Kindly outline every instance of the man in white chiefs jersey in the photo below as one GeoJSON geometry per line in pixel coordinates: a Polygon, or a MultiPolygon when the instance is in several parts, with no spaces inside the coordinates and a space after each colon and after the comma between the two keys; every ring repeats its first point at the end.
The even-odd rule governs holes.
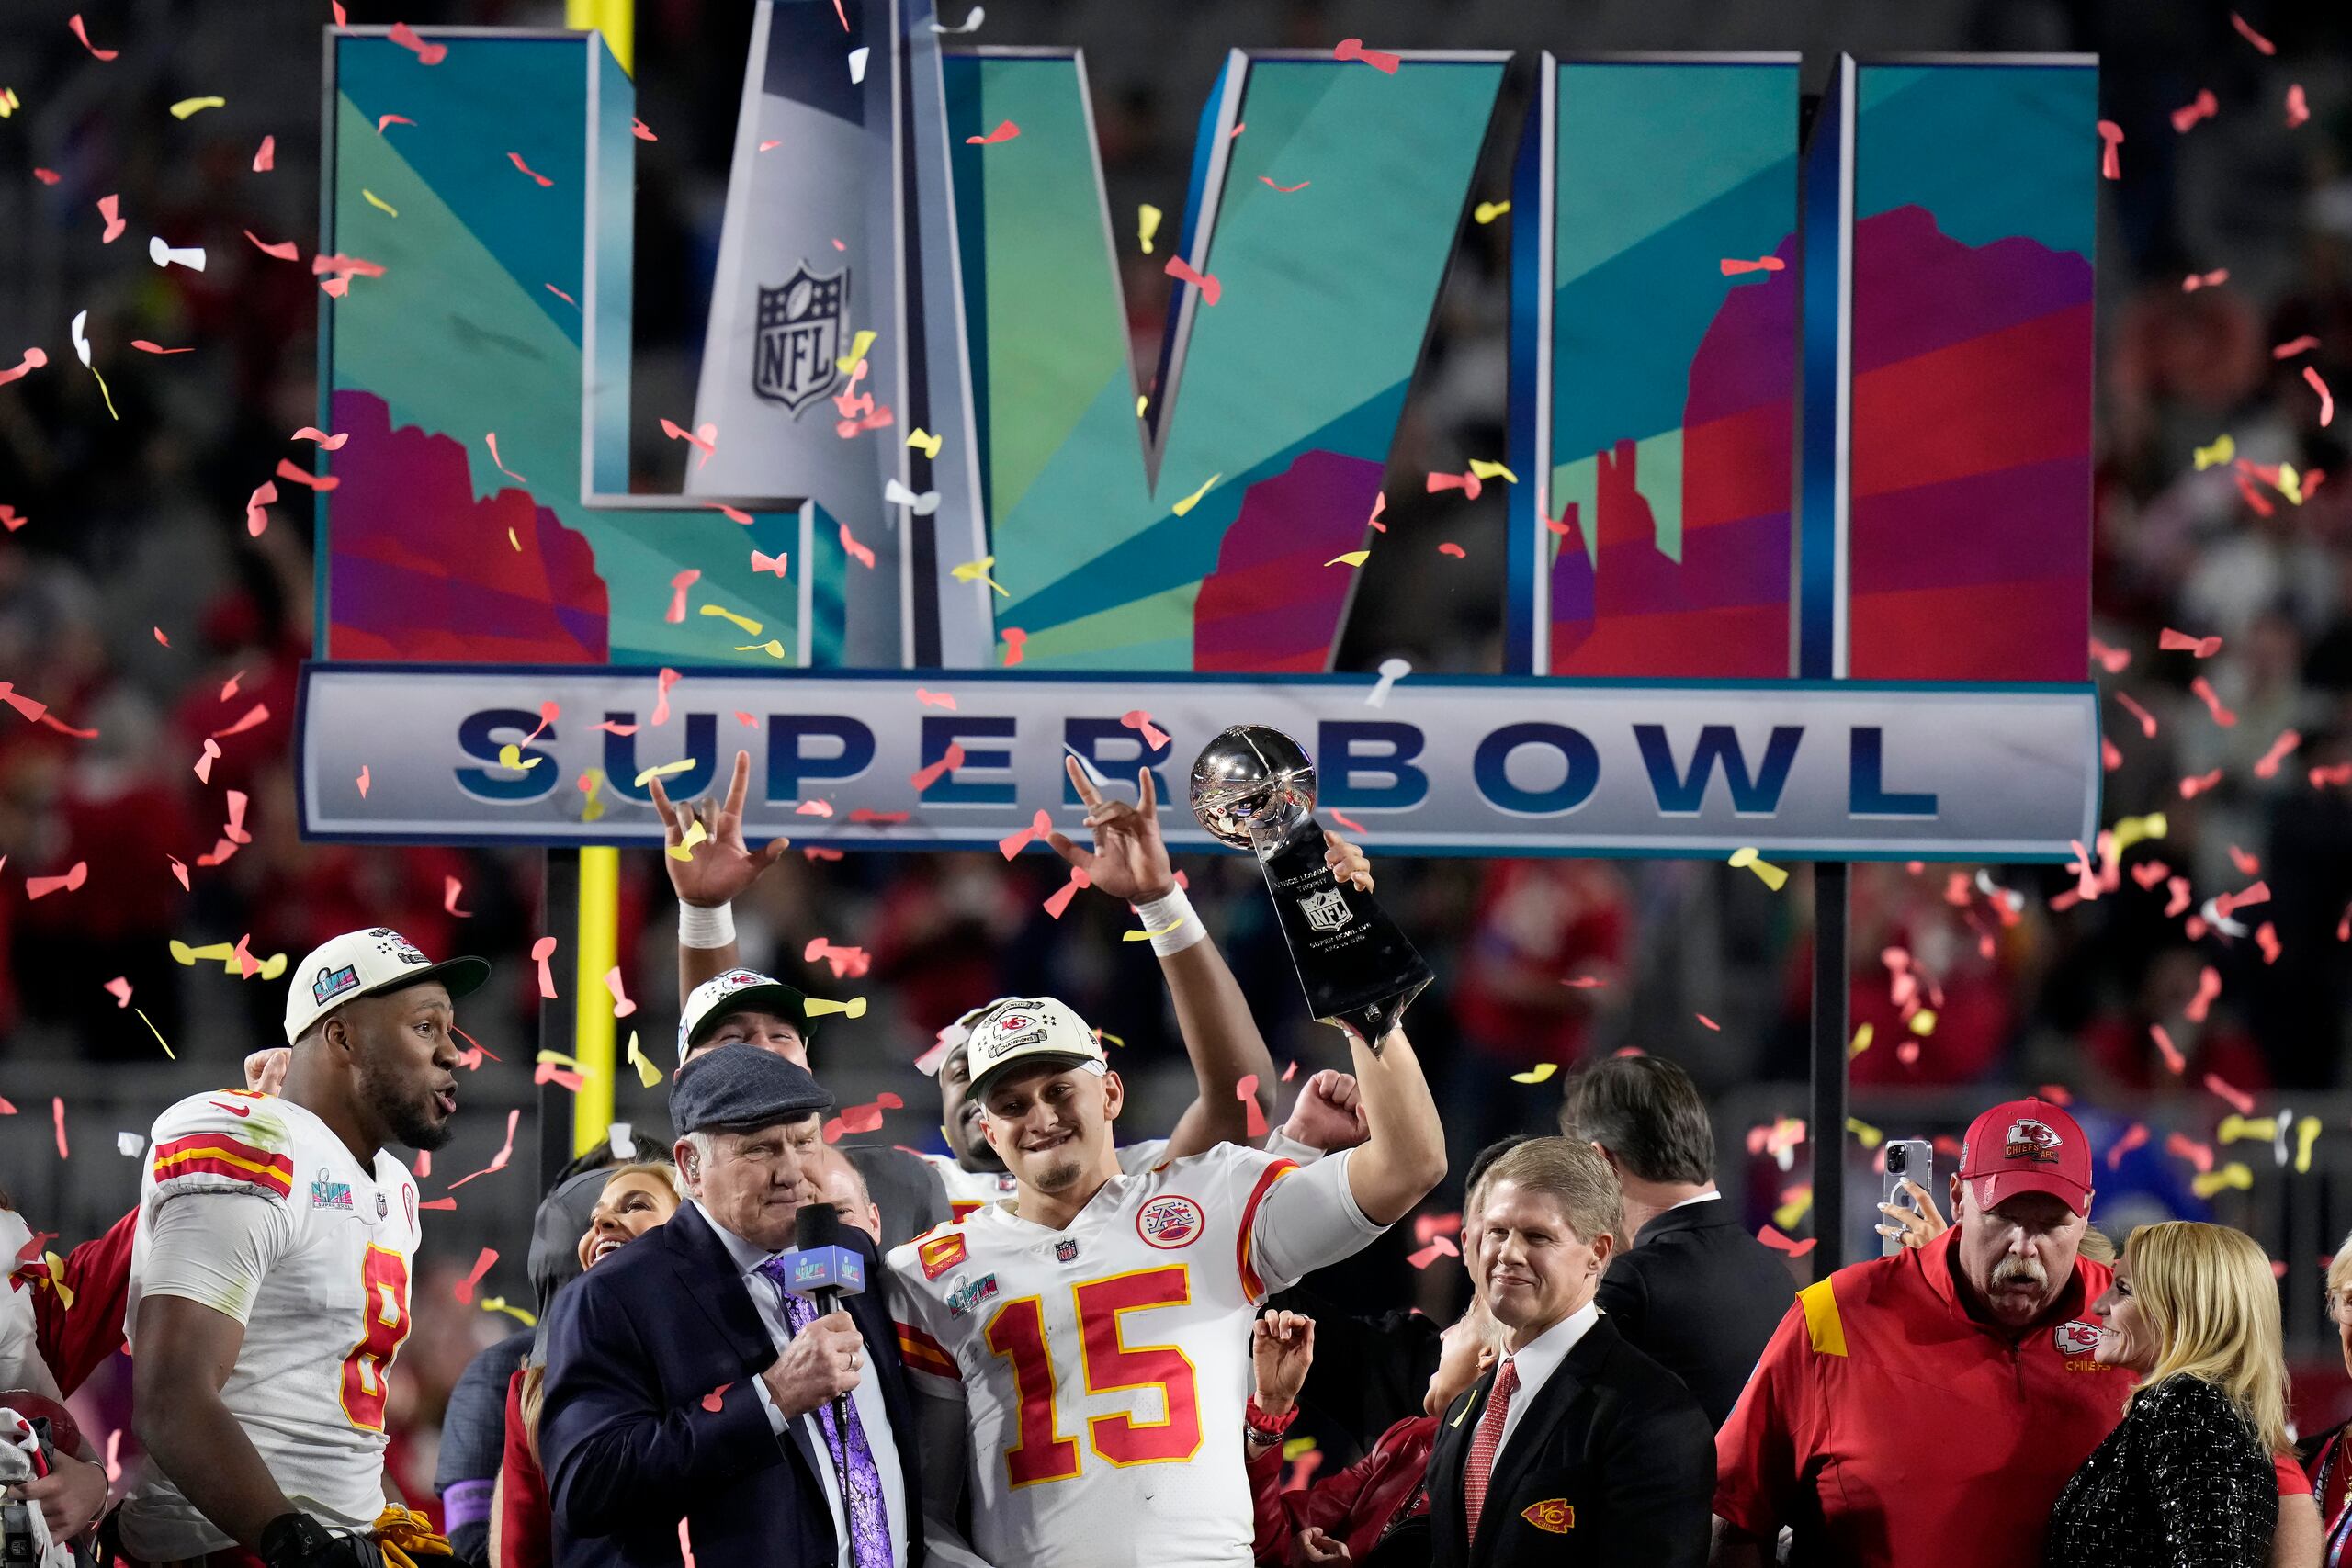
{"type": "MultiPolygon", "coordinates": [[[[1066,765],[1094,841],[1091,852],[1057,830],[1047,840],[1069,864],[1087,873],[1091,887],[1129,902],[1157,956],[1196,1077],[1197,1093],[1170,1136],[1120,1145],[1121,1167],[1131,1172],[1250,1134],[1248,1111],[1237,1095],[1239,1083],[1254,1076],[1261,1114],[1273,1101],[1272,1057],[1238,984],[1178,882],[1156,819],[1156,786],[1149,770],[1139,770],[1136,804],[1106,797],[1073,757],[1066,765]]],[[[739,954],[730,905],[784,851],[782,839],[754,851],[744,843],[741,822],[749,773],[749,754],[739,752],[728,793],[719,806],[672,805],[658,779],[650,784],[672,845],[682,845],[699,812],[707,834],[685,860],[664,856],[680,908],[680,996],[692,998],[710,981],[737,970],[739,954]]],[[[969,1094],[968,1032],[981,1016],[1010,999],[999,998],[973,1010],[941,1033],[941,1044],[917,1063],[938,1077],[943,1132],[951,1154],[921,1153],[942,1175],[956,1218],[1015,1191],[1015,1179],[978,1132],[980,1106],[969,1094]]],[[[1306,1162],[1322,1152],[1306,1124],[1346,1122],[1344,1075],[1317,1075],[1286,1132],[1278,1128],[1267,1145],[1306,1162]]],[[[1336,835],[1327,834],[1327,864],[1367,891],[1374,886],[1365,856],[1336,835]]],[[[745,984],[778,985],[745,971],[745,984]]]]}
{"type": "Polygon", "coordinates": [[[1367,1139],[1312,1166],[1230,1143],[1128,1174],[1112,1140],[1124,1093],[1091,1031],[1065,1003],[1024,998],[983,1015],[967,1043],[985,1137],[1017,1179],[1017,1194],[893,1251],[888,1263],[904,1361],[922,1409],[926,1530],[956,1542],[960,1493],[968,1493],[971,1546],[989,1562],[1057,1568],[1152,1562],[1156,1568],[1250,1562],[1253,1513],[1244,1465],[1245,1428],[1278,1433],[1287,1426],[1250,1408],[1250,1320],[1264,1295],[1359,1249],[1416,1204],[1444,1175],[1443,1134],[1420,1066],[1401,1030],[1374,1045],[1350,1034],[1367,1139]]]}
{"type": "Polygon", "coordinates": [[[137,1563],[264,1562],[270,1568],[345,1568],[379,1562],[378,1531],[413,1552],[448,1549],[387,1507],[384,1465],[389,1371],[410,1325],[410,1272],[419,1234],[417,1189],[389,1142],[429,1151],[447,1143],[458,1103],[452,1002],[486,980],[489,964],[470,956],[434,964],[396,931],[381,928],[339,935],[313,952],[292,972],[285,1027],[293,1052],[280,1097],[237,1089],[193,1095],[156,1120],[135,1228],[126,1325],[134,1363],[134,1430],[154,1463],[111,1523],[121,1555],[137,1563]]]}

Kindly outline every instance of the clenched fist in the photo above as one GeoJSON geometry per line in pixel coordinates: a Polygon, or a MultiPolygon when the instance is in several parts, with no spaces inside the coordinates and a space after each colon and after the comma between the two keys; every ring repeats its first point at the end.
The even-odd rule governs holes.
{"type": "Polygon", "coordinates": [[[760,1374],[776,1405],[787,1416],[796,1418],[818,1409],[837,1396],[847,1395],[857,1383],[864,1362],[864,1343],[857,1326],[846,1311],[837,1310],[797,1333],[781,1357],[760,1374]]]}

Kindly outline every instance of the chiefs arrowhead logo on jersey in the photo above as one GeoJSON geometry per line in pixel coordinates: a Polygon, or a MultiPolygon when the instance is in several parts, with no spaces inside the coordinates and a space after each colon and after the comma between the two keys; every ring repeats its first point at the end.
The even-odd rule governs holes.
{"type": "Polygon", "coordinates": [[[1137,1213],[1136,1227],[1140,1238],[1156,1248],[1171,1249],[1186,1247],[1200,1237],[1204,1229],[1204,1218],[1199,1205],[1190,1199],[1173,1194],[1152,1199],[1137,1213]]]}
{"type": "Polygon", "coordinates": [[[2090,1357],[2095,1355],[2099,1340],[2101,1330],[2097,1324],[2085,1320],[2073,1320],[2057,1325],[2052,1332],[2053,1347],[2061,1356],[2070,1358],[2090,1357]]]}
{"type": "Polygon", "coordinates": [[[2039,1164],[2058,1162],[2061,1141],[2059,1135],[2044,1122],[2032,1118],[2019,1118],[2012,1122],[2007,1134],[2005,1154],[2008,1159],[2028,1159],[2039,1164]]]}
{"type": "Polygon", "coordinates": [[[1521,1517],[1536,1529],[1554,1534],[1566,1534],[1575,1527],[1575,1507],[1563,1497],[1536,1502],[1522,1510],[1521,1517]]]}
{"type": "Polygon", "coordinates": [[[927,1280],[936,1280],[967,1258],[967,1250],[965,1235],[959,1230],[922,1242],[918,1245],[918,1260],[927,1280]]]}

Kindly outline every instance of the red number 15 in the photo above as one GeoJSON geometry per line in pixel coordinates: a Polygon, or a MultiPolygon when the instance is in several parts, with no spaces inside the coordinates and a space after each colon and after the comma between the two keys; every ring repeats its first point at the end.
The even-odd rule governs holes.
{"type": "MultiPolygon", "coordinates": [[[[1128,1346],[1122,1341],[1121,1313],[1189,1302],[1189,1281],[1185,1268],[1177,1264],[1073,1285],[1086,1393],[1091,1394],[1157,1386],[1164,1395],[1164,1418],[1146,1423],[1125,1412],[1091,1417],[1088,1424],[1090,1444],[1099,1457],[1115,1465],[1187,1461],[1198,1450],[1202,1438],[1193,1366],[1177,1346],[1128,1346]]],[[[1016,1486],[1076,1477],[1081,1470],[1075,1439],[1060,1433],[1056,1404],[1057,1380],[1038,1295],[1006,1302],[989,1320],[985,1339],[990,1350],[1012,1364],[1019,1404],[1017,1441],[1004,1451],[1010,1481],[1016,1486]]]]}

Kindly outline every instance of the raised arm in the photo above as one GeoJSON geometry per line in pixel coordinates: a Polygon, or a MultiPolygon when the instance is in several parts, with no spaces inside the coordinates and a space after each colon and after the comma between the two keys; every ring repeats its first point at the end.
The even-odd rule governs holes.
{"type": "Polygon", "coordinates": [[[708,800],[673,806],[658,777],[650,781],[650,791],[666,829],[663,863],[680,903],[679,996],[682,1001],[701,983],[739,965],[740,957],[729,905],[790,847],[787,839],[776,838],[756,851],[748,847],[741,829],[751,764],[748,751],[738,750],[725,801],[714,809],[708,800]],[[696,820],[703,821],[706,836],[681,859],[673,851],[682,848],[696,820]]]}
{"type": "Polygon", "coordinates": [[[1074,758],[1066,761],[1069,778],[1089,809],[1084,823],[1094,838],[1091,852],[1057,830],[1048,835],[1051,845],[1069,864],[1089,874],[1089,886],[1135,906],[1152,940],[1196,1078],[1197,1097],[1180,1117],[1167,1148],[1170,1158],[1199,1153],[1220,1143],[1248,1141],[1250,1118],[1238,1092],[1243,1079],[1254,1077],[1261,1114],[1272,1109],[1274,1081],[1271,1054],[1236,980],[1178,885],[1157,821],[1156,788],[1149,769],[1139,770],[1137,805],[1104,797],[1074,758]]]}
{"type": "Polygon", "coordinates": [[[1390,1224],[1411,1211],[1443,1178],[1447,1168],[1443,1132],[1428,1082],[1408,1037],[1399,1025],[1375,1048],[1352,1030],[1347,1030],[1363,1112],[1370,1130],[1368,1139],[1350,1154],[1348,1174],[1351,1194],[1366,1218],[1380,1225],[1390,1224]]]}

